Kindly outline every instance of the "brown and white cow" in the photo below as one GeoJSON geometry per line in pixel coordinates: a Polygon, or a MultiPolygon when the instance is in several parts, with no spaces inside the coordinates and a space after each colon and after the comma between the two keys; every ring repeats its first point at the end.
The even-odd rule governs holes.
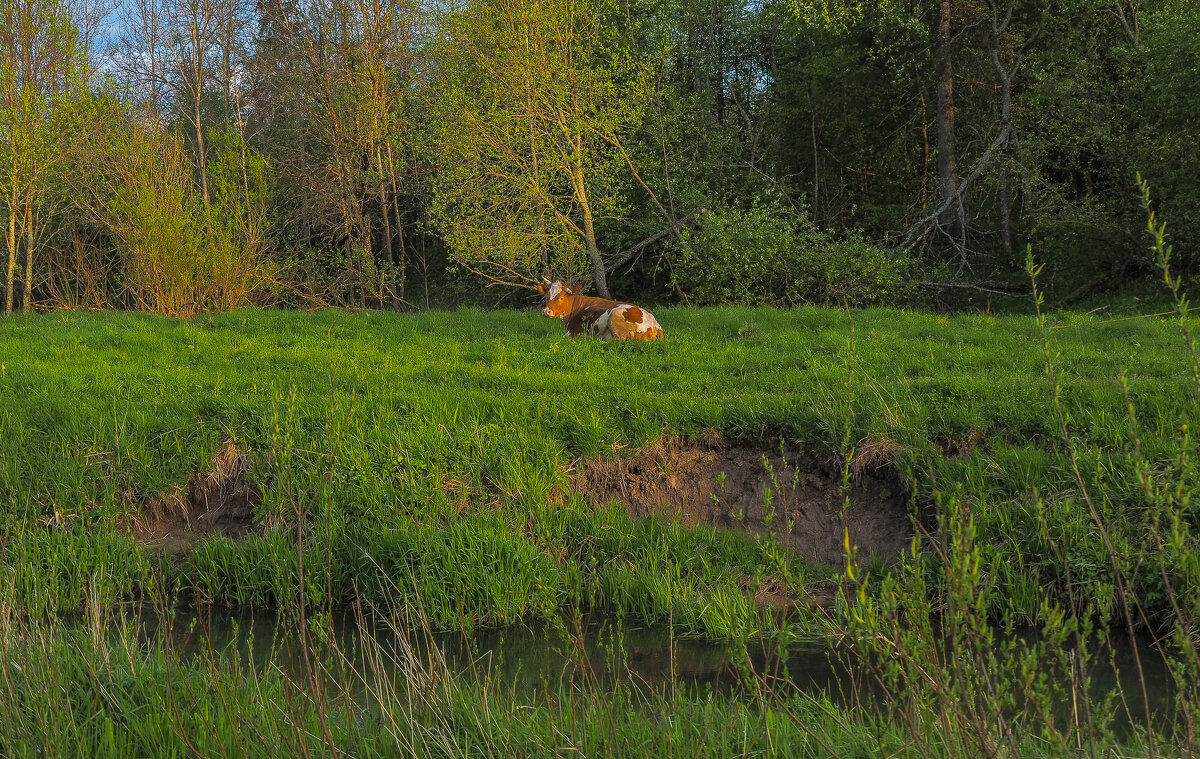
{"type": "Polygon", "coordinates": [[[613,339],[654,340],[663,340],[663,330],[655,318],[647,311],[636,306],[618,301],[580,295],[577,287],[569,287],[560,282],[538,284],[538,291],[548,298],[542,313],[549,318],[561,317],[566,324],[568,335],[573,337],[585,332],[605,340],[613,339]]]}

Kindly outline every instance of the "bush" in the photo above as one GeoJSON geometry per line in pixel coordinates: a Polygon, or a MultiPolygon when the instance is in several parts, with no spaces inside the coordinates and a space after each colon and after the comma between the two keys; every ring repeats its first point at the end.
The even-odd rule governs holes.
{"type": "Polygon", "coordinates": [[[756,206],[746,211],[729,209],[708,213],[696,229],[685,230],[674,254],[674,274],[677,283],[697,305],[729,304],[748,305],[848,304],[856,306],[896,302],[906,295],[905,279],[910,265],[908,259],[873,245],[856,230],[837,235],[819,229],[806,219],[780,207],[756,206]]]}
{"type": "Polygon", "coordinates": [[[260,158],[249,154],[244,175],[239,163],[241,146],[225,133],[212,133],[214,145],[210,155],[212,202],[205,203],[194,180],[194,165],[179,134],[138,128],[126,120],[127,132],[114,132],[97,205],[121,261],[123,289],[137,309],[168,315],[188,317],[205,310],[228,310],[249,304],[263,268],[265,168],[260,158]]]}

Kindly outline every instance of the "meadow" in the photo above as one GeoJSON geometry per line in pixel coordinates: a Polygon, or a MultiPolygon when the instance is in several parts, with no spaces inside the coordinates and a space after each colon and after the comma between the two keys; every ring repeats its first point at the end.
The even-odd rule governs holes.
{"type": "MultiPolygon", "coordinates": [[[[230,699],[261,716],[298,708],[295,751],[353,745],[359,723],[313,687],[298,702],[293,682],[276,671],[248,672],[216,655],[208,664],[181,663],[166,649],[64,631],[63,620],[119,618],[131,605],[278,608],[297,615],[298,629],[317,631],[332,609],[364,605],[419,614],[419,630],[461,630],[597,614],[731,644],[842,635],[894,697],[886,718],[760,687],[761,701],[710,702],[692,694],[614,703],[612,692],[547,695],[544,705],[479,712],[502,695],[494,683],[422,692],[447,700],[425,713],[408,702],[406,728],[386,731],[415,754],[414,729],[452,756],[478,749],[555,753],[607,729],[611,739],[589,753],[697,751],[752,753],[781,740],[802,755],[928,750],[935,738],[945,755],[1057,752],[1053,741],[1032,747],[1004,727],[1018,713],[1082,746],[1080,720],[1062,722],[1049,705],[1085,686],[1088,671],[1065,653],[1117,630],[1153,631],[1178,658],[1180,698],[1195,687],[1193,638],[1200,615],[1195,529],[1197,382],[1174,315],[1086,314],[944,316],[900,310],[655,309],[668,337],[662,344],[616,344],[563,337],[560,324],[531,311],[421,313],[239,311],[184,320],[121,312],[15,315],[0,323],[0,610],[8,661],[69,660],[71,667],[7,680],[0,698],[23,704],[62,691],[51,703],[96,741],[108,740],[104,721],[89,722],[79,703],[107,703],[105,714],[168,714],[155,739],[178,742],[196,712],[237,721],[230,699]],[[899,565],[854,559],[832,568],[804,560],[771,533],[685,525],[662,515],[641,516],[572,488],[579,461],[625,457],[666,434],[700,439],[715,433],[723,442],[797,440],[846,464],[847,486],[857,460],[895,468],[911,487],[911,505],[925,531],[899,565]],[[241,529],[167,545],[138,535],[137,524],[175,510],[231,449],[250,517],[241,529]],[[835,606],[822,612],[797,603],[788,615],[754,600],[768,585],[800,598],[815,586],[842,588],[835,606]],[[1031,698],[981,707],[976,699],[1018,689],[1031,698]],[[581,733],[540,733],[536,725],[575,720],[581,733]],[[187,678],[191,707],[162,711],[187,678]],[[1040,641],[1027,645],[1003,630],[1042,628],[1040,641]],[[682,721],[679,734],[649,727],[664,713],[682,721]],[[747,738],[738,751],[718,741],[733,725],[747,738]],[[341,733],[322,723],[340,713],[341,733]]],[[[1092,745],[1110,745],[1111,714],[1098,707],[1092,745]]],[[[1169,746],[1195,745],[1190,720],[1181,720],[1169,746]]],[[[36,746],[39,721],[15,731],[36,746]]],[[[1137,738],[1149,747],[1165,739],[1151,728],[1137,738]]],[[[395,699],[361,719],[394,715],[395,699]]],[[[116,741],[112,754],[146,749],[116,741]]]]}

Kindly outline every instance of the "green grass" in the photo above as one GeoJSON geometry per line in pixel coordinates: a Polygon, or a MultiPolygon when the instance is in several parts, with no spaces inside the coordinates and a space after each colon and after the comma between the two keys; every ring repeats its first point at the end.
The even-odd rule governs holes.
{"type": "Polygon", "coordinates": [[[1128,592],[1135,622],[1175,633],[1161,642],[1172,663],[1176,713],[1195,721],[1200,665],[1193,643],[1200,624],[1196,426],[1200,396],[1173,318],[1054,314],[1047,326],[1069,436],[1061,434],[1037,323],[1030,317],[941,316],[892,310],[662,309],[668,340],[656,346],[563,339],[560,325],[528,312],[418,314],[239,312],[184,321],[128,313],[13,315],[0,328],[0,755],[188,756],[380,755],[799,756],[1037,756],[1187,754],[1196,744],[1182,720],[1115,734],[1119,705],[1139,703],[1137,689],[1092,691],[1088,675],[1122,617],[1121,590],[1128,592]],[[877,564],[842,575],[848,593],[827,616],[797,613],[786,622],[754,606],[747,586],[781,577],[794,588],[839,574],[801,561],[768,538],[681,525],[564,492],[575,457],[622,454],[665,432],[697,435],[712,427],[727,437],[793,435],[831,454],[887,441],[933,531],[896,572],[877,564]],[[647,690],[631,678],[614,684],[549,682],[530,696],[481,669],[468,677],[441,667],[417,667],[372,642],[347,659],[326,627],[332,606],[358,603],[398,611],[405,635],[543,619],[560,626],[576,612],[669,625],[675,634],[733,642],[829,636],[857,653],[858,679],[887,686],[871,707],[853,706],[752,675],[738,696],[647,690]],[[239,540],[217,538],[183,552],[144,549],[117,528],[127,510],[185,485],[229,438],[250,451],[264,533],[239,540]],[[252,663],[230,648],[184,657],[166,639],[112,624],[127,603],[152,601],[165,618],[173,604],[278,607],[305,649],[305,669],[274,654],[252,663]],[[1015,633],[1035,621],[1039,637],[1015,633]]]}
{"type": "Polygon", "coordinates": [[[587,662],[574,662],[575,681],[547,678],[528,691],[505,678],[484,660],[455,669],[440,656],[419,654],[425,630],[405,628],[395,645],[366,635],[351,645],[313,642],[306,660],[277,639],[256,659],[234,645],[208,648],[200,654],[177,651],[165,636],[147,636],[130,620],[98,635],[90,626],[5,619],[0,624],[0,655],[7,670],[0,677],[0,755],[14,758],[52,755],[102,757],[217,756],[261,757],[353,755],[362,757],[557,756],[753,756],[826,757],[831,753],[863,756],[903,749],[902,737],[879,718],[861,714],[856,720],[822,693],[751,697],[648,686],[624,669],[618,641],[614,642],[615,682],[601,684],[591,674],[587,662]]]}
{"type": "MultiPolygon", "coordinates": [[[[581,629],[545,641],[563,660],[561,674],[550,670],[526,678],[497,658],[470,653],[450,657],[420,616],[370,618],[347,638],[324,616],[301,626],[295,618],[279,618],[263,640],[253,638],[253,627],[225,636],[179,620],[160,607],[155,615],[111,614],[94,605],[75,621],[20,616],[0,591],[0,754],[6,757],[286,756],[431,757],[503,756],[706,757],[961,757],[981,755],[983,741],[1006,736],[990,755],[1031,757],[1110,756],[1180,755],[1188,739],[1181,727],[1167,730],[1161,715],[1154,739],[1135,726],[1118,735],[1103,705],[1107,690],[1088,699],[1089,687],[1041,675],[1032,684],[1033,691],[1056,695],[1059,706],[1045,705],[1050,714],[1066,715],[1072,691],[1088,711],[1085,723],[1039,725],[1043,714],[1020,696],[982,710],[996,723],[972,724],[980,712],[938,712],[936,695],[918,715],[893,708],[898,694],[847,680],[839,693],[797,684],[784,672],[743,662],[728,689],[645,681],[632,666],[622,627],[591,631],[599,641],[586,646],[581,629]]],[[[1043,650],[1038,661],[1020,659],[1020,666],[1043,665],[1055,676],[1063,675],[1043,650]]]]}
{"type": "MultiPolygon", "coordinates": [[[[131,507],[184,484],[230,437],[253,453],[251,476],[264,492],[260,518],[284,526],[305,514],[305,593],[313,601],[396,594],[419,598],[435,626],[505,623],[583,605],[657,621],[670,617],[689,634],[736,638],[762,629],[764,621],[738,590],[738,579],[776,573],[797,584],[827,574],[796,561],[769,564],[767,546],[747,537],[631,519],[621,511],[552,495],[567,485],[570,460],[639,444],[668,431],[695,435],[712,426],[728,437],[787,434],[837,453],[848,425],[851,444],[892,440],[920,495],[957,492],[986,506],[978,518],[1012,605],[1034,620],[1037,586],[1069,593],[1061,566],[1078,565],[1073,581],[1104,576],[1094,526],[1077,504],[1076,484],[1055,422],[1037,325],[1029,317],[943,316],[884,309],[863,310],[661,309],[668,340],[660,344],[614,344],[563,338],[561,324],[527,311],[408,314],[244,311],[180,320],[121,312],[18,315],[0,321],[0,490],[4,571],[29,608],[81,608],[91,591],[114,603],[164,586],[202,603],[279,605],[295,594],[300,566],[294,533],[284,530],[237,542],[217,540],[182,558],[146,553],[115,532],[115,521],[131,507]],[[965,456],[946,458],[946,445],[975,437],[982,442],[965,456]],[[854,366],[846,404],[852,326],[854,366]]],[[[1145,457],[1169,481],[1181,451],[1195,457],[1195,442],[1180,442],[1182,426],[1197,421],[1197,393],[1175,324],[1167,317],[1109,319],[1063,312],[1049,318],[1064,402],[1086,476],[1100,486],[1105,514],[1117,522],[1143,498],[1132,477],[1131,428],[1117,373],[1126,370],[1145,457]]],[[[1142,547],[1131,534],[1125,545],[1130,561],[1142,562],[1142,547]]],[[[1149,565],[1138,577],[1153,591],[1158,577],[1149,565]]]]}

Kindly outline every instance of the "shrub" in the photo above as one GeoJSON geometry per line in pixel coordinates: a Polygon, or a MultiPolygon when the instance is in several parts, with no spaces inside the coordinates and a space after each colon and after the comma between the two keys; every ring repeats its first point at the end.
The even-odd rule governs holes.
{"type": "Polygon", "coordinates": [[[844,301],[855,306],[894,302],[904,297],[909,260],[870,243],[857,230],[836,234],[819,229],[808,220],[778,206],[755,206],[748,210],[726,209],[708,213],[697,228],[684,231],[674,257],[674,274],[681,289],[698,305],[726,304],[757,305],[840,304],[844,301]]]}
{"type": "Polygon", "coordinates": [[[131,128],[112,149],[105,170],[107,176],[102,216],[122,261],[122,276],[125,292],[139,309],[185,318],[203,310],[226,310],[248,304],[260,274],[265,241],[261,198],[265,182],[261,160],[249,161],[245,174],[233,166],[239,147],[223,134],[216,134],[212,160],[214,198],[205,204],[195,184],[193,164],[179,134],[131,128]]]}

